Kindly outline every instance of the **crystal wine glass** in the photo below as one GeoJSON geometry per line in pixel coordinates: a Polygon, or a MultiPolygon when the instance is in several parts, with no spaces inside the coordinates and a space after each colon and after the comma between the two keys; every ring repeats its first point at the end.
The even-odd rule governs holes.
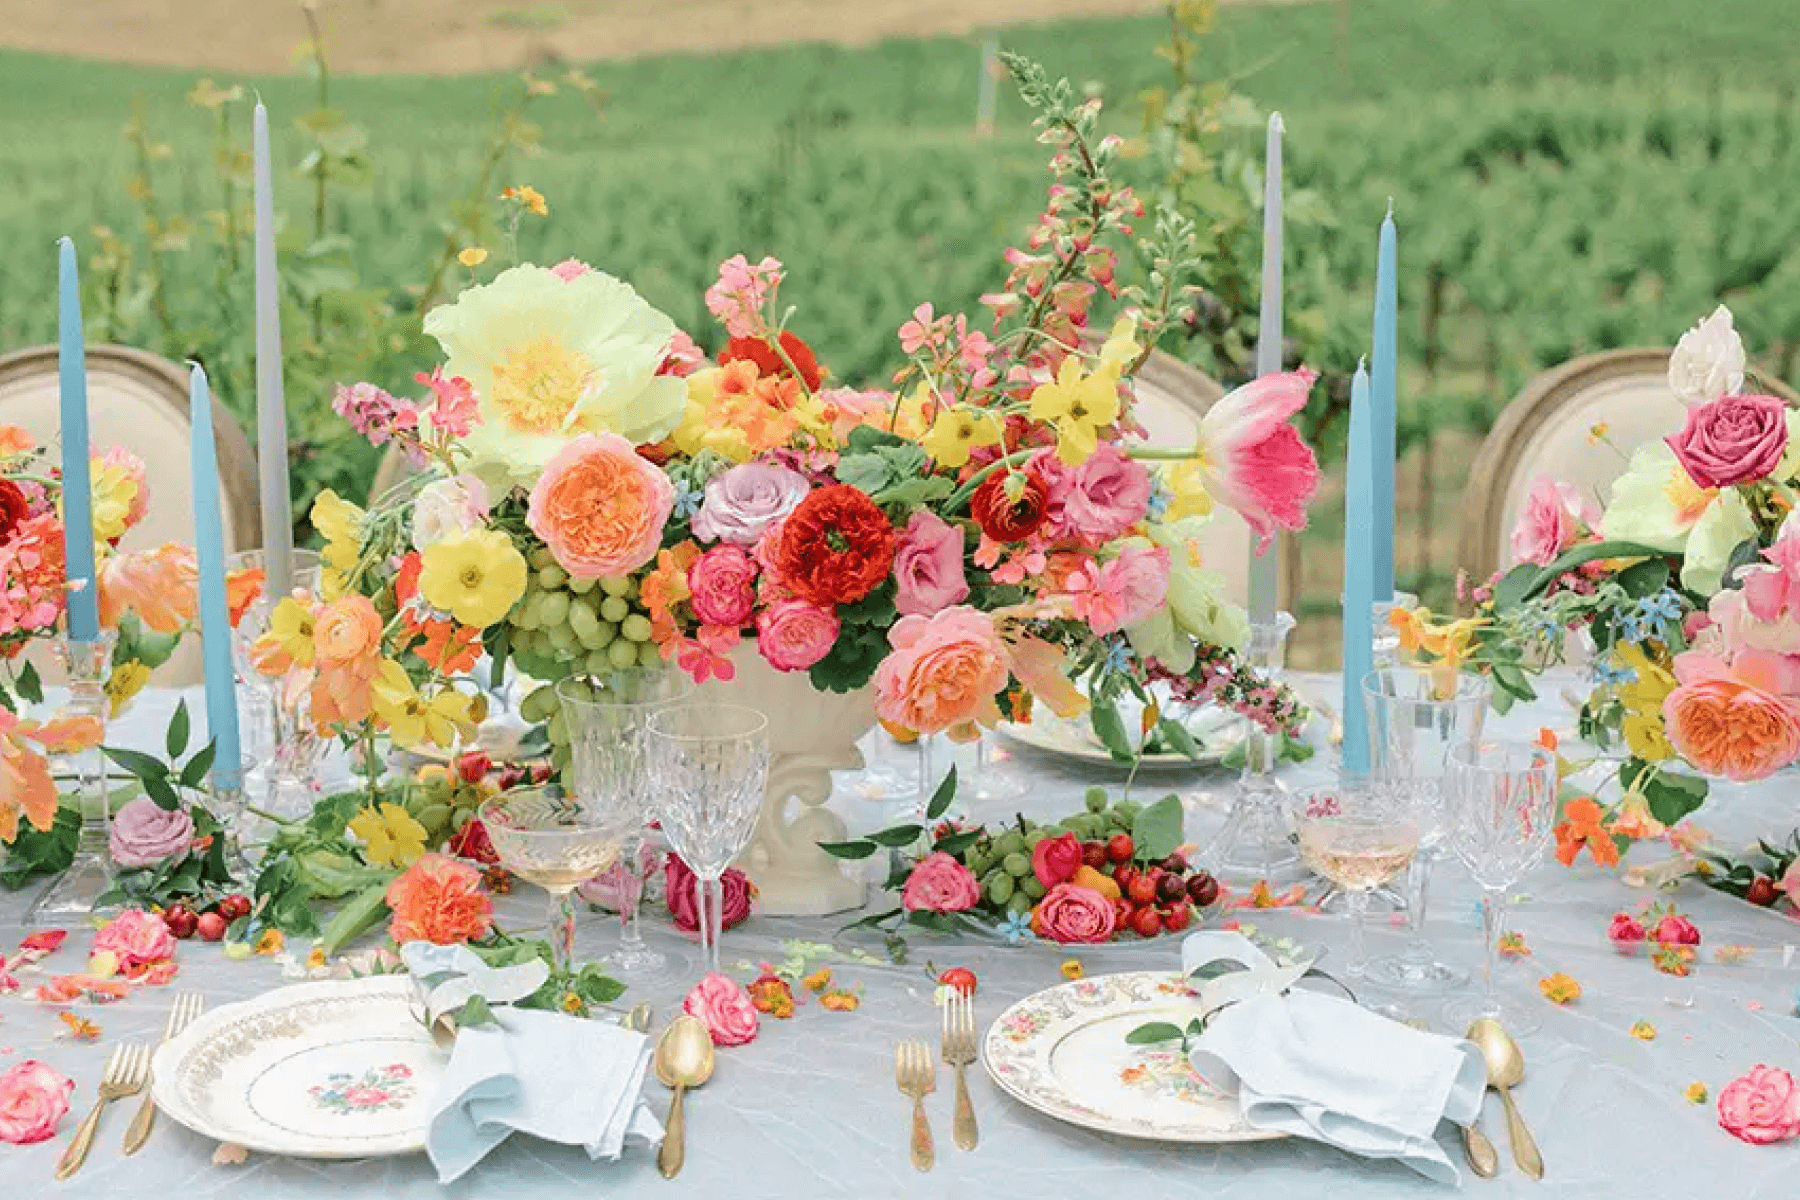
{"type": "Polygon", "coordinates": [[[605,871],[619,855],[627,831],[613,806],[590,804],[554,785],[537,785],[510,789],[484,804],[478,813],[501,864],[514,874],[551,892],[550,918],[551,944],[558,969],[567,972],[571,967],[576,918],[572,895],[575,888],[605,871]]]}
{"type": "Polygon", "coordinates": [[[1498,940],[1504,928],[1505,891],[1542,859],[1551,839],[1556,810],[1558,776],[1555,752],[1535,744],[1492,742],[1455,748],[1450,755],[1449,796],[1446,845],[1465,865],[1483,891],[1482,908],[1485,955],[1484,985],[1481,994],[1455,998],[1444,1009],[1444,1021],[1457,1032],[1479,1017],[1494,1018],[1515,1034],[1527,1034],[1539,1027],[1532,1008],[1509,1003],[1494,990],[1494,969],[1498,940]]]}
{"type": "Polygon", "coordinates": [[[690,679],[680,671],[656,669],[622,671],[594,677],[571,677],[558,682],[555,689],[570,733],[572,783],[576,792],[592,805],[616,807],[627,835],[619,869],[632,872],[634,885],[624,890],[620,909],[622,927],[619,948],[600,961],[616,976],[641,987],[669,980],[676,966],[670,956],[645,944],[639,918],[650,813],[651,788],[646,745],[646,726],[651,714],[685,701],[694,690],[690,679]]]}
{"type": "Polygon", "coordinates": [[[1449,755],[1455,747],[1472,745],[1479,741],[1492,690],[1486,677],[1434,668],[1401,666],[1374,670],[1364,680],[1363,691],[1368,714],[1374,774],[1378,779],[1411,786],[1420,804],[1420,846],[1406,877],[1409,942],[1400,953],[1371,962],[1369,980],[1382,986],[1416,992],[1441,991],[1467,982],[1467,972],[1439,960],[1426,933],[1429,872],[1445,829],[1445,777],[1449,755]]]}
{"type": "Polygon", "coordinates": [[[1413,789],[1380,781],[1344,780],[1338,786],[1297,795],[1291,805],[1301,856],[1310,869],[1344,889],[1352,921],[1350,951],[1344,975],[1353,980],[1366,977],[1368,965],[1364,940],[1364,924],[1370,892],[1395,878],[1412,860],[1421,834],[1413,789]]]}
{"type": "MultiPolygon", "coordinates": [[[[259,761],[267,758],[276,745],[276,715],[274,711],[277,681],[254,667],[251,655],[253,644],[268,631],[270,615],[278,598],[267,595],[266,582],[259,584],[256,598],[243,608],[232,630],[232,641],[235,672],[244,707],[248,710],[248,749],[259,761]]],[[[317,594],[319,561],[317,553],[296,549],[293,553],[293,585],[296,593],[317,594]]],[[[251,570],[265,571],[265,551],[257,549],[233,553],[225,562],[228,576],[251,570]]]]}
{"type": "Polygon", "coordinates": [[[729,704],[706,702],[667,707],[651,715],[647,725],[649,759],[663,831],[670,845],[695,873],[702,950],[707,972],[719,970],[719,937],[722,926],[722,876],[725,869],[751,842],[763,805],[770,755],[767,718],[755,709],[729,704]]]}

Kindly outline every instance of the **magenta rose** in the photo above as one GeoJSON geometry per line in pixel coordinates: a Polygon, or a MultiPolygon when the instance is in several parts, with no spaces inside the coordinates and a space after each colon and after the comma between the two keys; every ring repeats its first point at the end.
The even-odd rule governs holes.
{"type": "Polygon", "coordinates": [[[54,1136],[58,1122],[67,1113],[74,1082],[38,1060],[27,1059],[18,1062],[0,1076],[0,1140],[16,1144],[28,1144],[46,1140],[54,1136]]]}
{"type": "Polygon", "coordinates": [[[1556,482],[1546,475],[1534,481],[1510,538],[1510,548],[1515,561],[1542,566],[1548,565],[1581,538],[1584,529],[1597,524],[1598,517],[1585,502],[1578,488],[1571,484],[1556,482]]]}
{"type": "Polygon", "coordinates": [[[743,986],[722,972],[708,972],[683,1001],[683,1011],[705,1023],[714,1044],[718,1046],[732,1046],[746,1044],[756,1037],[759,1027],[759,1019],[753,1002],[743,986]]]}
{"type": "Polygon", "coordinates": [[[1608,932],[1608,937],[1620,953],[1629,954],[1637,952],[1647,940],[1648,934],[1642,923],[1622,911],[1613,917],[1608,932]]]}
{"type": "Polygon", "coordinates": [[[128,971],[140,966],[171,958],[175,952],[175,941],[168,927],[160,917],[138,910],[126,910],[95,933],[91,953],[112,952],[121,970],[128,971]]]}
{"type": "Polygon", "coordinates": [[[1764,395],[1727,395],[1689,409],[1683,430],[1665,440],[1693,481],[1704,488],[1721,488],[1763,479],[1773,472],[1782,459],[1788,443],[1787,408],[1781,399],[1764,395]]]}
{"type": "Polygon", "coordinates": [[[1668,945],[1701,945],[1701,936],[1699,930],[1688,918],[1677,915],[1667,915],[1658,922],[1652,935],[1659,944],[1668,945]]]}
{"type": "MultiPolygon", "coordinates": [[[[668,853],[664,865],[665,902],[671,917],[677,927],[693,933],[699,929],[698,915],[697,876],[676,853],[668,853]]],[[[749,917],[755,891],[754,886],[743,872],[729,867],[721,878],[722,899],[721,908],[721,928],[729,929],[749,917]]]]}
{"type": "Polygon", "coordinates": [[[964,572],[964,536],[960,528],[944,521],[933,513],[921,510],[913,515],[902,535],[891,567],[897,584],[896,607],[902,615],[930,616],[967,598],[971,591],[964,572]]]}
{"type": "Polygon", "coordinates": [[[1051,889],[1040,902],[1033,916],[1033,928],[1040,936],[1059,943],[1101,944],[1111,939],[1116,926],[1116,913],[1112,902],[1093,889],[1069,883],[1060,883],[1051,889]]]}
{"type": "Polygon", "coordinates": [[[765,660],[779,671],[795,671],[808,669],[829,654],[839,635],[841,624],[834,611],[805,600],[790,598],[779,601],[758,613],[756,620],[758,647],[765,660]]]}
{"type": "Polygon", "coordinates": [[[952,855],[939,851],[927,856],[914,865],[902,889],[902,906],[909,911],[964,912],[974,907],[980,899],[980,888],[974,875],[952,855]]]}
{"type": "Polygon", "coordinates": [[[735,544],[725,544],[714,547],[698,557],[689,568],[688,581],[694,613],[705,624],[737,628],[749,621],[756,597],[756,583],[759,571],[747,550],[735,544]]]}
{"type": "Polygon", "coordinates": [[[124,805],[113,818],[109,836],[111,854],[117,863],[128,868],[150,867],[187,851],[193,843],[194,825],[188,813],[183,809],[164,810],[147,797],[142,796],[124,805]]]}
{"type": "Polygon", "coordinates": [[[1752,1144],[1767,1144],[1800,1136],[1800,1086],[1786,1070],[1759,1064],[1746,1074],[1732,1081],[1720,1092],[1717,1103],[1720,1126],[1739,1139],[1752,1144]]]}
{"type": "Polygon", "coordinates": [[[1042,451],[1031,460],[1049,487],[1048,525],[1053,537],[1077,537],[1095,546],[1115,539],[1146,516],[1151,495],[1151,481],[1147,467],[1109,443],[1103,443],[1080,465],[1072,468],[1061,463],[1052,450],[1042,451]]]}
{"type": "Polygon", "coordinates": [[[733,466],[707,483],[701,508],[692,521],[692,531],[702,541],[720,541],[747,546],[756,543],[768,526],[788,515],[811,490],[807,480],[796,471],[777,465],[751,462],[733,466]]]}
{"type": "Polygon", "coordinates": [[[1071,879],[1083,864],[1083,851],[1079,839],[1071,832],[1040,841],[1032,851],[1032,864],[1034,875],[1047,890],[1071,879]]]}

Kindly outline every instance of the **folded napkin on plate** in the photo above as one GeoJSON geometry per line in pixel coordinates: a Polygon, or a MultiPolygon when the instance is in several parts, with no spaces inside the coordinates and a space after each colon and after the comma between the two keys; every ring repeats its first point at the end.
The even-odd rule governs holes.
{"type": "Polygon", "coordinates": [[[1457,1186],[1461,1175],[1433,1136],[1441,1119],[1465,1126],[1479,1113],[1487,1076],[1479,1051],[1469,1042],[1416,1030],[1333,995],[1289,988],[1295,968],[1279,968],[1242,935],[1211,931],[1191,936],[1183,947],[1184,969],[1190,973],[1206,964],[1228,959],[1250,970],[1217,976],[1199,988],[1203,1003],[1212,1004],[1223,987],[1243,994],[1216,1012],[1192,1048],[1193,1067],[1217,1086],[1237,1093],[1243,1120],[1253,1127],[1320,1140],[1367,1158],[1394,1158],[1435,1181],[1457,1186]],[[1249,986],[1257,979],[1272,986],[1249,986]]]}
{"type": "Polygon", "coordinates": [[[540,986],[543,977],[521,992],[527,976],[510,974],[522,968],[489,968],[464,947],[435,947],[414,942],[403,949],[403,957],[426,993],[427,1012],[445,1012],[479,993],[490,1003],[492,1021],[459,1029],[448,1065],[430,1105],[426,1150],[443,1184],[458,1178],[515,1130],[550,1141],[583,1146],[593,1160],[618,1158],[628,1137],[655,1145],[664,1131],[640,1095],[652,1048],[646,1036],[613,1023],[508,1006],[540,986]]]}

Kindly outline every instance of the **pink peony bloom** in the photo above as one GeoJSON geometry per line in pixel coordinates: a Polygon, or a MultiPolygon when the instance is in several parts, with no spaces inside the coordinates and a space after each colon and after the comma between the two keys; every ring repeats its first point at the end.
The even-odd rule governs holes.
{"type": "Polygon", "coordinates": [[[1787,411],[1784,401],[1767,395],[1726,395],[1689,409],[1683,430],[1665,439],[1693,482],[1704,488],[1722,488],[1756,481],[1770,476],[1782,459],[1788,442],[1787,411]]]}
{"type": "Polygon", "coordinates": [[[889,721],[922,734],[938,733],[978,721],[991,727],[1000,718],[995,698],[1006,685],[1009,675],[1005,648],[989,616],[967,606],[954,606],[929,617],[903,616],[888,633],[893,651],[876,667],[877,714],[889,721]]]}
{"type": "Polygon", "coordinates": [[[971,590],[964,574],[964,536],[960,527],[949,524],[931,512],[922,509],[914,513],[902,534],[893,562],[893,574],[897,584],[896,608],[903,615],[929,616],[967,599],[971,590]]]}
{"type": "Polygon", "coordinates": [[[1086,563],[1081,571],[1070,577],[1067,585],[1074,599],[1076,616],[1087,622],[1095,634],[1106,635],[1147,618],[1162,605],[1167,593],[1170,557],[1166,548],[1127,544],[1115,558],[1103,564],[1086,563]]]}
{"type": "Polygon", "coordinates": [[[832,610],[796,597],[778,601],[757,614],[756,621],[759,651],[771,666],[782,671],[807,670],[829,654],[840,633],[842,623],[832,610]]]}
{"type": "Polygon", "coordinates": [[[981,889],[973,874],[951,854],[939,851],[927,856],[914,865],[902,889],[902,905],[907,911],[963,912],[973,908],[980,901],[981,889]]]}
{"type": "Polygon", "coordinates": [[[768,528],[792,512],[811,489],[805,477],[786,467],[754,462],[736,465],[706,483],[702,506],[692,522],[693,533],[703,541],[724,541],[742,545],[755,545],[768,528]]]}
{"type": "Polygon", "coordinates": [[[44,1141],[54,1136],[59,1121],[68,1112],[70,1099],[75,1087],[74,1082],[38,1060],[25,1058],[0,1075],[0,1140],[15,1144],[28,1144],[44,1141]]]}
{"type": "Polygon", "coordinates": [[[723,544],[714,547],[695,559],[689,568],[688,581],[694,613],[704,624],[731,627],[740,627],[749,620],[755,603],[758,568],[748,552],[739,545],[723,544]]]}
{"type": "Polygon", "coordinates": [[[1118,537],[1146,516],[1152,490],[1149,472],[1142,463],[1128,457],[1110,443],[1102,443],[1080,466],[1066,467],[1050,449],[1033,457],[1030,467],[1038,472],[1049,488],[1046,528],[1052,538],[1073,538],[1097,547],[1118,537]]]}
{"type": "Polygon", "coordinates": [[[1721,1089],[1717,1103],[1720,1126],[1737,1138],[1751,1144],[1768,1144],[1800,1136],[1800,1084],[1785,1070],[1760,1064],[1721,1089]]]}
{"type": "Polygon", "coordinates": [[[1664,701],[1663,714],[1667,735],[1678,752],[1703,773],[1742,782],[1763,778],[1800,757],[1800,703],[1793,698],[1800,693],[1800,661],[1765,651],[1741,651],[1730,661],[1695,649],[1676,656],[1672,665],[1679,685],[1664,701]]]}
{"type": "Polygon", "coordinates": [[[162,918],[139,910],[127,910],[96,931],[91,953],[112,952],[121,970],[126,971],[172,957],[175,952],[175,939],[162,918]]]}
{"type": "Polygon", "coordinates": [[[720,264],[718,281],[704,292],[704,300],[709,311],[723,323],[730,337],[761,337],[768,327],[763,310],[771,294],[785,275],[782,264],[770,256],[753,265],[740,253],[720,264]]]}
{"type": "Polygon", "coordinates": [[[1305,527],[1305,506],[1318,486],[1320,471],[1314,454],[1287,421],[1304,407],[1316,373],[1303,369],[1295,372],[1266,375],[1238,388],[1213,405],[1202,417],[1196,449],[1203,483],[1212,498],[1238,511],[1266,547],[1276,528],[1297,530],[1305,527]]]}
{"type": "Polygon", "coordinates": [[[111,855],[120,865],[130,868],[148,867],[185,853],[193,844],[194,824],[188,813],[181,809],[165,811],[147,797],[141,796],[122,807],[114,816],[109,833],[111,855]]]}
{"type": "Polygon", "coordinates": [[[551,269],[552,273],[560,280],[564,282],[571,282],[591,272],[592,268],[587,264],[575,258],[571,257],[558,262],[551,269]]]}
{"type": "Polygon", "coordinates": [[[1518,562],[1546,566],[1578,541],[1598,523],[1598,514],[1584,500],[1579,489],[1573,484],[1555,482],[1547,476],[1541,476],[1533,484],[1511,536],[1511,553],[1518,562]]]}
{"type": "Polygon", "coordinates": [[[700,1019],[706,1026],[715,1046],[734,1046],[748,1043],[758,1035],[759,1020],[754,1003],[744,988],[727,974],[715,971],[705,975],[683,1001],[683,1012],[700,1019]]]}
{"type": "Polygon", "coordinates": [[[1097,891],[1070,883],[1059,883],[1048,892],[1034,911],[1032,920],[1034,931],[1046,939],[1065,944],[1094,944],[1109,941],[1115,932],[1117,917],[1113,903],[1097,891]]]}
{"type": "Polygon", "coordinates": [[[526,524],[549,546],[559,565],[575,579],[625,575],[655,559],[674,500],[674,487],[663,472],[636,453],[631,443],[615,433],[581,435],[566,444],[549,462],[530,495],[526,524]]]}

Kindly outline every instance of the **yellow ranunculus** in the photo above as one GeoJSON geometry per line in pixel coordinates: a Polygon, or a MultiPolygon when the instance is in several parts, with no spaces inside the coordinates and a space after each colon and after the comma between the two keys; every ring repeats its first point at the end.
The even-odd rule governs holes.
{"type": "Polygon", "coordinates": [[[420,695],[402,667],[392,660],[384,660],[371,688],[371,702],[374,714],[386,724],[391,738],[398,745],[411,748],[429,743],[441,747],[453,746],[459,735],[472,736],[474,731],[470,698],[452,689],[444,689],[427,701],[420,695]]]}
{"type": "Polygon", "coordinates": [[[1117,365],[1104,366],[1091,374],[1086,373],[1078,356],[1070,355],[1063,360],[1056,379],[1035,389],[1030,399],[1030,415],[1034,420],[1053,422],[1058,433],[1057,456],[1064,464],[1074,466],[1085,462],[1097,447],[1099,430],[1112,424],[1118,419],[1121,409],[1118,392],[1119,376],[1117,365]]]}
{"type": "Polygon", "coordinates": [[[322,598],[333,601],[343,595],[348,586],[349,578],[360,560],[362,549],[363,526],[366,515],[362,508],[340,497],[333,490],[325,489],[315,499],[310,515],[314,526],[327,541],[321,553],[320,583],[322,598]]]}
{"type": "Polygon", "coordinates": [[[422,553],[422,567],[419,583],[421,594],[432,607],[449,612],[458,622],[482,630],[500,621],[525,592],[528,575],[527,563],[505,532],[483,529],[440,540],[427,546],[422,553]]]}
{"type": "Polygon", "coordinates": [[[1003,426],[999,418],[992,413],[975,408],[960,406],[940,411],[929,432],[920,440],[920,444],[933,461],[946,468],[957,469],[967,464],[974,448],[999,445],[1003,437],[1003,426]]]}
{"type": "Polygon", "coordinates": [[[348,830],[364,841],[368,860],[377,865],[408,866],[423,854],[427,837],[425,828],[401,806],[390,802],[383,802],[377,807],[364,808],[348,824],[348,830]]]}

